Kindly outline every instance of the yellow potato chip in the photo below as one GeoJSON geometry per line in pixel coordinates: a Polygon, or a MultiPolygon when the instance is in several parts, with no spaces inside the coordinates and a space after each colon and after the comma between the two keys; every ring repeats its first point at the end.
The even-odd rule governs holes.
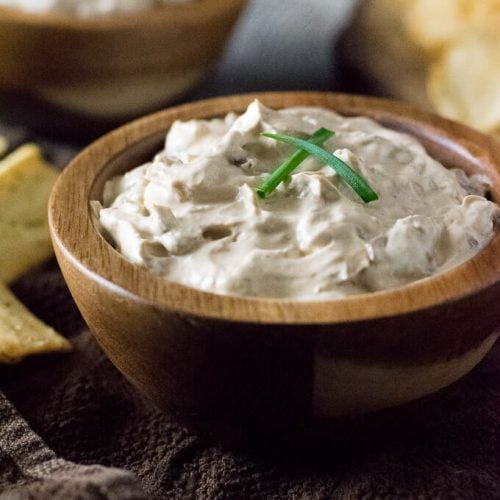
{"type": "Polygon", "coordinates": [[[0,283],[0,363],[11,363],[19,361],[28,355],[33,354],[71,350],[71,344],[54,330],[43,323],[30,313],[17,299],[6,286],[0,283]]]}
{"type": "Polygon", "coordinates": [[[12,281],[53,254],[53,250],[49,236],[47,210],[48,200],[51,189],[59,173],[44,161],[38,147],[32,143],[21,147],[0,161],[0,282],[7,283],[12,281]]]}
{"type": "Polygon", "coordinates": [[[414,0],[405,13],[405,18],[407,31],[411,39],[420,46],[430,51],[436,51],[442,48],[452,41],[460,36],[470,23],[473,13],[474,4],[483,2],[485,0],[414,0]]]}
{"type": "Polygon", "coordinates": [[[447,117],[464,122],[482,131],[489,132],[500,128],[500,37],[490,34],[474,32],[459,40],[445,51],[440,60],[431,65],[427,81],[429,97],[432,103],[438,112],[447,117]]]}
{"type": "Polygon", "coordinates": [[[480,0],[473,3],[472,17],[471,22],[471,28],[478,30],[487,31],[498,36],[500,28],[500,0],[480,0]]]}

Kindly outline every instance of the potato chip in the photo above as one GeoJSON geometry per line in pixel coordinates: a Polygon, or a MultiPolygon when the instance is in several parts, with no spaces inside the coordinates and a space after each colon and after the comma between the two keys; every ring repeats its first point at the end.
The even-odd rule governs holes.
{"type": "Polygon", "coordinates": [[[411,39],[416,43],[427,50],[435,52],[442,48],[455,39],[460,37],[464,30],[470,23],[473,13],[473,8],[475,3],[480,3],[486,0],[470,0],[414,0],[407,10],[405,17],[407,31],[411,39]]]}
{"type": "Polygon", "coordinates": [[[11,363],[19,361],[28,355],[38,353],[45,353],[59,351],[67,351],[71,349],[71,344],[54,330],[43,323],[30,313],[5,286],[0,283],[0,363],[11,363]]]}
{"type": "Polygon", "coordinates": [[[470,25],[472,29],[476,30],[489,32],[494,35],[494,34],[499,35],[500,25],[500,0],[482,0],[473,2],[472,18],[470,25]]]}
{"type": "Polygon", "coordinates": [[[498,75],[500,66],[500,0],[372,0],[361,3],[350,30],[348,62],[370,78],[375,89],[393,97],[411,102],[425,109],[431,109],[450,118],[464,122],[484,132],[500,135],[500,124],[498,119],[500,88],[498,75]]]}
{"type": "Polygon", "coordinates": [[[489,132],[500,128],[500,37],[488,33],[473,32],[460,39],[445,52],[440,60],[431,65],[428,77],[428,91],[430,100],[440,114],[450,118],[464,122],[483,131],[489,132]]]}
{"type": "Polygon", "coordinates": [[[52,255],[53,251],[49,235],[47,211],[48,200],[51,189],[59,173],[43,160],[39,148],[35,145],[29,144],[21,147],[0,161],[0,282],[7,283],[12,281],[31,268],[52,255]]]}

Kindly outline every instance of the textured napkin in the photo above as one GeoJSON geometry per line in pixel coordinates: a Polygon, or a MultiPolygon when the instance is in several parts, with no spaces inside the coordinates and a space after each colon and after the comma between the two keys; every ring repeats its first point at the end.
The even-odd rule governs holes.
{"type": "MultiPolygon", "coordinates": [[[[110,363],[90,335],[71,298],[56,264],[53,260],[20,280],[12,286],[15,293],[38,316],[70,339],[74,347],[73,353],[33,357],[16,366],[0,366],[0,499],[50,498],[54,500],[90,499],[195,498],[207,499],[280,498],[323,499],[419,498],[500,499],[500,342],[476,369],[461,381],[415,408],[412,422],[404,422],[407,432],[371,443],[359,443],[347,449],[327,448],[313,455],[298,449],[281,455],[275,451],[273,458],[226,450],[209,444],[192,434],[140,396],[110,363]]],[[[63,165],[74,152],[71,148],[44,141],[41,145],[53,162],[63,165]]],[[[13,141],[23,142],[30,137],[26,129],[0,129],[13,141]]]]}
{"type": "Polygon", "coordinates": [[[380,443],[343,452],[333,449],[311,456],[300,452],[269,458],[226,450],[207,444],[141,398],[108,361],[87,331],[68,293],[55,262],[19,281],[14,287],[16,294],[38,315],[71,339],[75,352],[29,359],[18,366],[0,368],[0,387],[10,402],[0,395],[0,493],[0,498],[104,499],[139,498],[200,498],[204,499],[281,498],[327,499],[334,498],[421,498],[500,499],[500,343],[473,372],[430,402],[421,419],[432,418],[427,431],[416,430],[380,443]]]}

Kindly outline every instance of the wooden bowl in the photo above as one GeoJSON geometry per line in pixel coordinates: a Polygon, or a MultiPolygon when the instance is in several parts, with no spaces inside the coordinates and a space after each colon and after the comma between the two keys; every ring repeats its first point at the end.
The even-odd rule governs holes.
{"type": "Polygon", "coordinates": [[[30,14],[14,9],[0,7],[0,89],[23,92],[75,114],[96,118],[115,120],[125,116],[136,116],[174,99],[197,83],[219,54],[240,12],[245,4],[245,0],[198,0],[194,2],[144,10],[137,13],[88,18],[56,13],[42,14],[30,14]]]}
{"type": "Polygon", "coordinates": [[[256,96],[273,109],[296,105],[323,106],[347,115],[366,115],[386,126],[415,135],[433,156],[448,166],[462,167],[465,171],[486,173],[492,180],[491,199],[500,202],[500,148],[494,140],[464,126],[419,111],[399,103],[352,95],[295,92],[254,94],[219,98],[175,107],[137,120],[103,137],[81,153],[61,175],[50,198],[50,225],[57,258],[74,299],[102,348],[121,372],[144,394],[165,409],[196,425],[227,437],[235,429],[252,438],[267,429],[311,429],[339,418],[393,407],[437,391],[463,376],[483,358],[499,335],[500,315],[500,233],[478,255],[448,272],[392,290],[350,297],[339,301],[294,302],[285,300],[221,296],[170,282],[126,261],[99,233],[92,220],[88,201],[101,198],[104,182],[114,174],[122,173],[149,159],[162,147],[163,137],[174,120],[211,117],[243,110],[256,96]]]}

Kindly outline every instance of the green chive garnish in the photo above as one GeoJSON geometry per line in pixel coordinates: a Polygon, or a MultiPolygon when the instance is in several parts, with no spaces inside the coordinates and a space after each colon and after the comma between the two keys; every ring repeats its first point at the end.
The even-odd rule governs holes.
{"type": "MultiPolygon", "coordinates": [[[[264,198],[273,192],[279,184],[287,178],[311,153],[299,148],[291,157],[286,160],[257,188],[256,193],[260,198],[264,198]]],[[[307,140],[310,144],[321,145],[327,140],[335,134],[331,131],[325,128],[320,128],[312,135],[307,140]]]]}
{"type": "Polygon", "coordinates": [[[284,134],[262,133],[263,136],[295,146],[318,158],[333,168],[342,178],[358,195],[364,202],[368,203],[378,199],[378,196],[365,179],[351,168],[351,167],[340,159],[321,147],[305,140],[284,134]]]}

